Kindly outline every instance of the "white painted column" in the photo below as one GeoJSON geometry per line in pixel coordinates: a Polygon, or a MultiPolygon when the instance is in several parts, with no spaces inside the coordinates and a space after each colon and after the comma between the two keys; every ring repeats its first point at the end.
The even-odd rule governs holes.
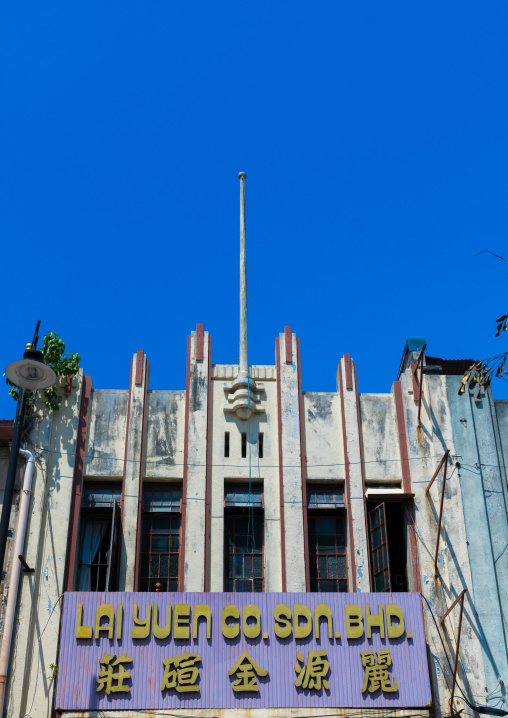
{"type": "Polygon", "coordinates": [[[148,376],[147,368],[148,364],[146,354],[140,355],[141,367],[141,377],[136,376],[137,370],[138,354],[133,355],[132,363],[130,391],[126,437],[127,448],[124,472],[122,526],[123,538],[121,550],[119,581],[119,591],[133,591],[135,587],[135,568],[137,541],[138,519],[138,507],[140,476],[143,446],[143,425],[145,413],[145,401],[148,376]],[[137,377],[141,382],[136,382],[137,377]]]}
{"type": "Polygon", "coordinates": [[[370,592],[367,527],[365,519],[364,492],[362,477],[360,435],[358,416],[357,394],[353,364],[351,359],[351,380],[347,382],[346,369],[346,360],[344,356],[338,365],[337,388],[340,394],[342,386],[341,408],[342,420],[346,429],[339,441],[345,436],[345,452],[347,456],[346,477],[346,498],[350,500],[347,509],[351,516],[347,517],[349,544],[349,579],[350,591],[353,587],[353,571],[357,591],[364,592],[370,592]],[[351,525],[354,548],[354,555],[352,551],[350,533],[351,525]]]}
{"type": "Polygon", "coordinates": [[[197,332],[193,331],[191,335],[190,347],[189,398],[189,406],[188,433],[186,439],[188,443],[187,460],[187,481],[185,541],[184,591],[204,591],[205,533],[205,512],[207,445],[208,398],[209,368],[209,332],[203,332],[203,360],[196,360],[197,332]]]}
{"type": "Polygon", "coordinates": [[[285,333],[280,333],[279,338],[279,354],[277,358],[280,368],[280,390],[281,404],[280,408],[281,432],[280,438],[282,449],[284,504],[285,539],[286,574],[286,590],[290,592],[305,591],[305,557],[302,498],[300,426],[296,335],[291,333],[291,346],[292,363],[286,363],[285,333]]]}

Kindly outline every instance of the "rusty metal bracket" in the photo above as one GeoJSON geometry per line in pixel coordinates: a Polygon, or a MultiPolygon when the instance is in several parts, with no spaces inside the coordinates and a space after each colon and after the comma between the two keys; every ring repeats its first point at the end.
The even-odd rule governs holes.
{"type": "Polygon", "coordinates": [[[439,515],[437,532],[435,556],[434,561],[434,567],[435,577],[438,577],[437,563],[442,520],[445,490],[448,459],[450,451],[447,450],[427,487],[426,486],[425,492],[428,498],[428,493],[442,466],[444,466],[443,473],[443,479],[439,515]]]}
{"type": "Polygon", "coordinates": [[[429,491],[440,470],[442,467],[444,462],[447,461],[449,456],[450,452],[451,451],[447,450],[444,455],[439,464],[434,474],[429,483],[425,489],[425,493],[428,494],[429,491]]]}
{"type": "Polygon", "coordinates": [[[418,420],[417,427],[420,428],[421,426],[421,408],[423,389],[423,365],[424,353],[427,345],[424,344],[420,352],[416,365],[411,366],[412,370],[414,393],[416,394],[415,388],[418,388],[417,396],[414,398],[418,400],[418,420]],[[418,368],[420,368],[420,376],[419,381],[417,376],[418,368]]]}
{"type": "Polygon", "coordinates": [[[453,716],[455,713],[453,703],[456,684],[456,679],[458,664],[462,622],[464,602],[464,598],[468,589],[464,589],[457,597],[442,617],[441,616],[440,622],[442,625],[446,618],[460,600],[460,610],[458,628],[456,643],[455,658],[453,678],[452,688],[450,702],[450,709],[453,716]]]}

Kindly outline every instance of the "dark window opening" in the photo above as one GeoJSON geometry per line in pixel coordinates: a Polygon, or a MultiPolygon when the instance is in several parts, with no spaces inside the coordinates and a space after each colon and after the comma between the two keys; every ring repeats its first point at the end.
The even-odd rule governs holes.
{"type": "Polygon", "coordinates": [[[259,434],[258,445],[258,454],[259,458],[264,458],[264,434],[260,432],[259,434]]]}
{"type": "Polygon", "coordinates": [[[165,592],[178,590],[180,538],[181,517],[180,506],[181,490],[180,486],[154,484],[145,486],[143,492],[143,509],[141,531],[141,542],[139,584],[139,591],[165,592]]]}
{"type": "Polygon", "coordinates": [[[224,556],[225,578],[225,590],[235,592],[263,592],[264,588],[263,516],[263,512],[259,509],[235,509],[225,509],[224,556]]]}
{"type": "Polygon", "coordinates": [[[247,456],[247,435],[244,431],[241,434],[241,454],[242,458],[246,458],[247,456]]]}
{"type": "Polygon", "coordinates": [[[120,513],[120,506],[121,486],[104,483],[84,485],[80,525],[79,556],[76,590],[83,591],[116,591],[118,587],[118,572],[119,550],[121,530],[120,513]]]}
{"type": "Polygon", "coordinates": [[[225,458],[229,458],[230,454],[230,434],[229,432],[225,432],[224,439],[224,456],[225,458]]]}
{"type": "Polygon", "coordinates": [[[314,592],[348,592],[345,519],[343,512],[331,511],[325,514],[316,515],[313,510],[308,516],[308,530],[310,573],[310,590],[314,592]]]}
{"type": "Polygon", "coordinates": [[[371,501],[367,503],[368,520],[372,581],[373,591],[378,592],[388,592],[392,591],[405,592],[409,590],[408,573],[408,552],[406,506],[403,502],[384,502],[379,504],[371,501]]]}

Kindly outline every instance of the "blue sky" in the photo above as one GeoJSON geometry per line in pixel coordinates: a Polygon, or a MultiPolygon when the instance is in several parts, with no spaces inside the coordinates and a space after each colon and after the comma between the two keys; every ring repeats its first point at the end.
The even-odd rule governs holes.
{"type": "MultiPolygon", "coordinates": [[[[489,255],[473,256],[485,248],[507,257],[508,76],[507,5],[500,2],[270,2],[62,2],[4,4],[0,26],[1,149],[1,234],[4,240],[2,366],[20,357],[39,317],[44,331],[57,331],[81,359],[96,388],[127,388],[131,355],[141,346],[151,360],[150,388],[184,389],[187,334],[201,321],[212,334],[214,363],[235,363],[238,356],[238,171],[246,170],[250,363],[274,363],[274,339],[287,323],[301,338],[303,391],[334,391],[336,363],[346,351],[356,359],[360,391],[389,392],[408,335],[426,335],[429,354],[449,358],[486,357],[508,346],[505,337],[494,338],[496,317],[507,312],[508,265],[489,255]]],[[[13,418],[15,405],[5,392],[0,396],[0,418],[13,418]]],[[[495,383],[495,396],[508,397],[507,386],[495,383]]]]}

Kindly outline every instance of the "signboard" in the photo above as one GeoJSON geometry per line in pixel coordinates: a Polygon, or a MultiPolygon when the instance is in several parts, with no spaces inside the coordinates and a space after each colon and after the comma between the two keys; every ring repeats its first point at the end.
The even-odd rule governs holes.
{"type": "Polygon", "coordinates": [[[422,614],[419,594],[401,593],[382,594],[308,593],[74,593],[65,594],[59,656],[56,709],[69,710],[163,709],[333,707],[356,708],[412,708],[429,706],[431,699],[422,614]]]}

